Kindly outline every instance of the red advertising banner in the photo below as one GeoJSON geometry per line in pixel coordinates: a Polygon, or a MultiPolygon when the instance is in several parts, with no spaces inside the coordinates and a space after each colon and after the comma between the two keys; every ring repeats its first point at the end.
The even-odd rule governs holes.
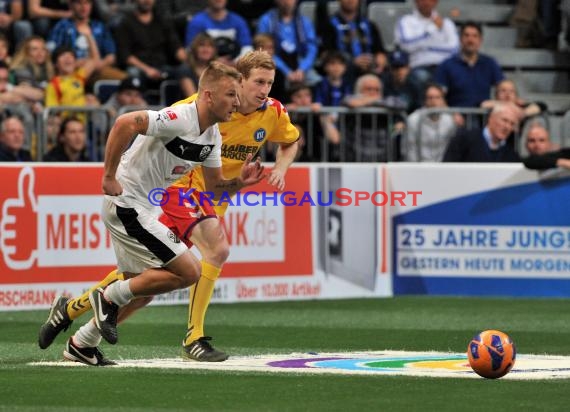
{"type": "Polygon", "coordinates": [[[113,268],[115,262],[111,242],[100,216],[102,198],[100,184],[102,167],[55,167],[34,165],[22,167],[0,167],[0,172],[3,177],[0,183],[0,274],[0,284],[20,283],[75,282],[97,280],[113,268]]]}
{"type": "MultiPolygon", "coordinates": [[[[1,179],[0,184],[0,284],[48,283],[79,282],[98,280],[115,266],[115,258],[111,242],[100,216],[100,211],[103,197],[100,186],[102,171],[101,165],[63,166],[30,165],[22,166],[5,166],[0,166],[1,179]]],[[[230,206],[223,225],[233,250],[230,261],[224,269],[224,276],[234,277],[249,276],[311,275],[313,271],[311,248],[311,216],[310,205],[287,207],[281,204],[272,205],[270,200],[266,206],[230,206]]],[[[287,177],[287,191],[309,191],[309,168],[291,169],[287,177]]],[[[253,192],[274,191],[269,185],[263,183],[248,189],[253,192]]]]}

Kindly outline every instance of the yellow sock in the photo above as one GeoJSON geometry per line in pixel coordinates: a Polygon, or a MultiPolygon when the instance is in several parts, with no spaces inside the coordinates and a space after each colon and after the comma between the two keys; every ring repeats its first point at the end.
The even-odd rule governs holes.
{"type": "Polygon", "coordinates": [[[188,332],[186,336],[184,344],[187,345],[199,338],[204,336],[204,322],[207,309],[209,305],[214,288],[216,279],[220,276],[221,269],[203,261],[201,263],[202,270],[200,278],[195,284],[190,287],[189,313],[188,328],[188,332]]]}
{"type": "Polygon", "coordinates": [[[67,305],[67,312],[71,320],[73,320],[77,318],[86,312],[91,309],[91,305],[89,301],[89,294],[94,290],[101,287],[102,288],[106,287],[107,285],[116,280],[123,280],[124,278],[123,274],[118,274],[117,270],[113,270],[101,281],[97,284],[84,293],[79,297],[70,300],[67,305]]]}

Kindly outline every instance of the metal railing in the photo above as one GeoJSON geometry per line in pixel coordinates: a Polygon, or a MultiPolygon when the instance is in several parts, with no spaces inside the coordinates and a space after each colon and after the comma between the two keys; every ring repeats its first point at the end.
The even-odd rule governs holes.
{"type": "MultiPolygon", "coordinates": [[[[423,108],[418,110],[419,116],[418,126],[415,135],[412,135],[408,129],[404,138],[415,141],[411,148],[417,152],[415,153],[417,161],[421,162],[423,158],[422,149],[426,144],[422,135],[422,129],[421,125],[425,123],[429,116],[449,114],[454,116],[458,114],[462,116],[464,122],[462,127],[468,130],[480,128],[482,129],[486,122],[486,118],[489,113],[489,109],[473,108],[453,108],[449,107],[445,108],[423,108]]],[[[439,143],[443,152],[449,140],[445,138],[451,136],[438,136],[441,140],[439,143]]],[[[516,135],[517,142],[515,147],[518,147],[518,135],[516,135]]]]}
{"type": "MultiPolygon", "coordinates": [[[[394,130],[395,124],[400,121],[406,123],[408,116],[405,112],[376,107],[353,109],[345,107],[322,107],[314,112],[309,106],[289,110],[292,122],[303,126],[306,142],[303,160],[319,162],[328,161],[356,162],[367,161],[398,161],[397,145],[400,137],[394,130]],[[338,129],[341,137],[339,145],[331,144],[321,126],[321,117],[331,115],[336,117],[335,125],[338,129]]],[[[48,148],[47,121],[50,117],[64,112],[86,118],[89,157],[95,161],[103,160],[104,148],[108,134],[116,117],[104,107],[91,107],[61,106],[46,108],[40,113],[33,114],[26,105],[11,105],[1,107],[3,116],[7,113],[19,116],[24,122],[26,137],[25,147],[30,149],[37,160],[41,160],[48,148]]],[[[427,116],[440,113],[461,114],[465,120],[465,127],[469,129],[484,126],[488,110],[471,108],[438,108],[436,109],[422,109],[420,122],[427,116]]],[[[160,110],[163,106],[127,106],[120,109],[116,116],[135,110],[160,110]]],[[[565,118],[561,141],[565,143],[564,133],[570,130],[570,111],[565,118]]],[[[418,150],[423,145],[422,136],[418,128],[418,133],[414,136],[402,136],[414,139],[418,150]]],[[[515,137],[515,149],[519,149],[521,134],[517,133],[515,137]]],[[[550,126],[548,116],[544,116],[547,128],[550,126]]]]}
{"type": "Polygon", "coordinates": [[[291,121],[295,124],[303,126],[306,140],[306,159],[314,161],[355,161],[360,162],[364,161],[379,162],[391,161],[395,160],[395,140],[394,126],[399,121],[406,122],[406,112],[378,107],[371,107],[352,109],[345,107],[340,107],[325,106],[316,111],[308,107],[297,108],[293,110],[289,110],[291,121]],[[332,145],[321,127],[317,127],[317,122],[321,123],[321,116],[332,115],[337,117],[336,125],[340,133],[341,138],[339,145],[332,145]],[[322,131],[322,135],[318,135],[322,131]]]}
{"type": "Polygon", "coordinates": [[[38,154],[38,159],[41,159],[48,149],[48,136],[46,128],[49,117],[65,113],[68,115],[73,115],[85,120],[87,140],[87,154],[90,159],[94,161],[103,161],[105,143],[110,127],[112,119],[112,115],[105,107],[96,107],[84,106],[80,107],[74,106],[54,106],[45,108],[41,114],[41,120],[36,123],[37,132],[39,137],[37,150],[38,154]]]}

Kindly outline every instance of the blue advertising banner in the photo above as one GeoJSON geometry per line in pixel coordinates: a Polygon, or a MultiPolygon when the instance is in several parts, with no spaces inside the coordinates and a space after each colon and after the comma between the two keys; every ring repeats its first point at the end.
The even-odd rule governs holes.
{"type": "MultiPolygon", "coordinates": [[[[494,172],[488,167],[477,172],[476,166],[456,168],[442,180],[429,179],[428,169],[422,169],[421,177],[430,182],[423,191],[428,196],[424,203],[415,208],[392,214],[392,252],[393,289],[395,294],[484,295],[491,296],[570,296],[570,215],[568,205],[570,201],[570,178],[566,175],[542,180],[538,174],[524,170],[520,166],[500,167],[494,172]],[[447,195],[437,200],[436,187],[446,187],[447,195]],[[471,185],[475,190],[469,191],[471,185]]],[[[390,170],[393,187],[405,191],[408,178],[398,179],[399,170],[390,170]]],[[[434,165],[435,168],[449,168],[449,165],[434,165]]],[[[414,184],[418,185],[417,177],[414,184]]]]}

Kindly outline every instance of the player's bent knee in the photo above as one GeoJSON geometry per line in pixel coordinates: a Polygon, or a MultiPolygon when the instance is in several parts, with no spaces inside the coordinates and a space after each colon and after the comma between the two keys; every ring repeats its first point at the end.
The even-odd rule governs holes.
{"type": "Polygon", "coordinates": [[[226,262],[229,257],[230,252],[230,248],[227,242],[222,242],[213,247],[211,261],[216,263],[216,266],[222,266],[226,262]]]}
{"type": "Polygon", "coordinates": [[[187,288],[197,282],[200,276],[200,272],[198,271],[199,272],[194,272],[186,274],[186,276],[180,276],[179,278],[180,282],[179,289],[187,288]]]}
{"type": "Polygon", "coordinates": [[[197,282],[201,273],[201,265],[197,258],[188,252],[178,258],[167,268],[176,275],[178,283],[178,288],[185,288],[197,282]]]}

